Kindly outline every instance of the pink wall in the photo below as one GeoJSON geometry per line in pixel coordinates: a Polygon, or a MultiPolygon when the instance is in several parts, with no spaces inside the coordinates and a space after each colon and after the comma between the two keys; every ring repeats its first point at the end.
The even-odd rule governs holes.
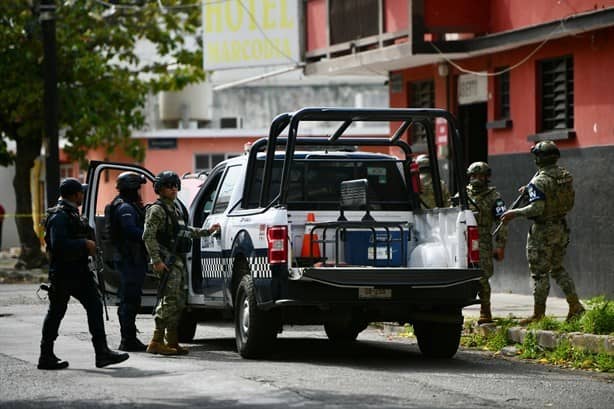
{"type": "Polygon", "coordinates": [[[491,3],[490,18],[490,32],[497,32],[534,25],[567,17],[571,15],[603,8],[614,7],[614,0],[603,0],[599,1],[591,0],[568,0],[552,1],[520,0],[496,0],[491,3]]]}
{"type": "Polygon", "coordinates": [[[306,51],[310,51],[328,47],[326,29],[327,31],[327,19],[326,0],[309,0],[306,5],[306,51]]]}
{"type": "MultiPolygon", "coordinates": [[[[527,140],[527,136],[539,132],[538,115],[538,97],[536,91],[536,77],[537,61],[544,59],[574,54],[574,129],[576,133],[575,139],[558,143],[563,147],[584,147],[614,144],[614,84],[610,78],[614,68],[614,29],[611,28],[555,41],[547,45],[526,63],[510,72],[510,100],[513,129],[489,130],[489,150],[491,154],[501,154],[526,150],[532,143],[527,140]]],[[[492,56],[491,70],[501,65],[512,65],[523,58],[532,51],[534,46],[529,46],[513,51],[492,56]]],[[[494,107],[489,103],[489,120],[494,120],[494,107]]],[[[490,91],[494,93],[494,80],[489,83],[490,91]]]]}
{"type": "Polygon", "coordinates": [[[408,29],[409,25],[408,23],[409,19],[408,0],[384,0],[384,32],[393,32],[408,29]]]}

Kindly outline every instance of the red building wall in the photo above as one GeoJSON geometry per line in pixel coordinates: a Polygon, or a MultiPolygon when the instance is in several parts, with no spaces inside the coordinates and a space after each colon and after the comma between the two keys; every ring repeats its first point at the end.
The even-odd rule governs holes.
{"type": "Polygon", "coordinates": [[[490,33],[510,30],[556,20],[564,18],[571,15],[614,6],[614,0],[603,0],[599,1],[591,0],[565,0],[559,1],[513,0],[496,0],[491,2],[490,13],[490,33]]]}

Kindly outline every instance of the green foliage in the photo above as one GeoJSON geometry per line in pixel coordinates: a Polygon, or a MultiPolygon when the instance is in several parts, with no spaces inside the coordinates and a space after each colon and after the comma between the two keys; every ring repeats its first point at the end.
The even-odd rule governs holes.
{"type": "Polygon", "coordinates": [[[489,335],[486,344],[486,348],[491,351],[498,351],[508,345],[507,332],[509,327],[501,326],[502,327],[497,327],[496,331],[489,335]]]}
{"type": "Polygon", "coordinates": [[[521,346],[521,352],[520,356],[523,358],[534,359],[538,358],[543,350],[541,346],[539,345],[533,332],[527,332],[521,346]]]}
{"type": "Polygon", "coordinates": [[[614,302],[608,300],[603,296],[599,296],[591,299],[586,302],[588,309],[578,321],[581,327],[582,332],[597,334],[605,334],[605,335],[614,333],[614,302]]]}
{"type": "Polygon", "coordinates": [[[527,326],[527,329],[532,330],[548,330],[555,331],[559,330],[561,326],[561,322],[554,318],[550,316],[546,316],[540,320],[532,322],[527,326]]]}
{"type": "MultiPolygon", "coordinates": [[[[90,0],[56,1],[56,25],[58,90],[59,96],[59,126],[69,143],[65,149],[75,159],[83,158],[89,149],[104,146],[109,150],[121,149],[137,160],[143,160],[143,145],[129,138],[132,130],[140,128],[144,121],[142,110],[148,95],[162,90],[178,90],[189,84],[203,79],[202,62],[202,49],[198,46],[187,47],[186,39],[193,37],[200,25],[200,3],[194,0],[165,0],[163,10],[157,2],[132,2],[139,6],[115,8],[113,12],[101,2],[90,0]],[[159,55],[147,61],[135,53],[137,42],[147,40],[159,55]],[[194,7],[170,7],[178,5],[194,5],[194,7]]],[[[0,3],[0,129],[0,165],[7,165],[15,159],[6,150],[5,139],[41,141],[43,134],[43,40],[37,5],[40,1],[4,0],[0,3]]]]}
{"type": "Polygon", "coordinates": [[[614,371],[614,356],[603,353],[597,354],[592,354],[572,346],[567,339],[562,339],[554,350],[549,352],[544,352],[544,357],[551,363],[567,367],[571,367],[589,370],[595,370],[603,372],[610,372],[614,371]]]}

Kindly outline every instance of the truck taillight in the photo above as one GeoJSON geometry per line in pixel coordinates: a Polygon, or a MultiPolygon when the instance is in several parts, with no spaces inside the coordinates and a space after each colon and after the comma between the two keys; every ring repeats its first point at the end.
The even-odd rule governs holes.
{"type": "Polygon", "coordinates": [[[272,226],[267,229],[268,254],[269,264],[282,264],[287,263],[288,257],[288,226],[272,226]]]}
{"type": "Polygon", "coordinates": [[[479,233],[477,226],[467,226],[468,254],[468,264],[475,264],[479,263],[480,259],[479,233]]]}

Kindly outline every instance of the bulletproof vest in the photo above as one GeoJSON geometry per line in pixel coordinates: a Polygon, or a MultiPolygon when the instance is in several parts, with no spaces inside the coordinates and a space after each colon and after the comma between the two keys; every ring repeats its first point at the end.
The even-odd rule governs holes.
{"type": "MultiPolygon", "coordinates": [[[[94,235],[92,230],[84,217],[79,216],[78,212],[60,202],[59,204],[47,210],[44,222],[45,232],[45,241],[47,248],[47,250],[52,256],[54,252],[50,242],[50,234],[49,230],[51,221],[56,217],[58,213],[63,212],[68,216],[68,224],[67,228],[69,237],[72,239],[87,239],[94,240],[94,235]]],[[[79,260],[84,255],[78,252],[67,252],[67,254],[62,254],[60,259],[64,262],[70,262],[79,260]]]]}
{"type": "Polygon", "coordinates": [[[573,208],[575,196],[575,192],[573,186],[573,178],[570,172],[561,167],[557,166],[540,171],[537,177],[543,180],[544,189],[546,198],[544,211],[542,217],[547,220],[552,219],[562,218],[573,208]]]}
{"type": "Polygon", "coordinates": [[[498,208],[503,205],[503,200],[497,200],[494,193],[495,189],[494,187],[489,187],[482,191],[477,193],[474,193],[471,188],[467,189],[469,198],[469,207],[474,213],[479,228],[486,229],[490,229],[492,225],[500,216],[497,212],[498,208]]]}
{"type": "Polygon", "coordinates": [[[155,204],[160,206],[164,210],[166,217],[165,229],[159,232],[158,231],[157,239],[161,244],[173,253],[187,253],[191,251],[192,243],[191,234],[187,226],[187,216],[184,212],[179,218],[175,211],[169,210],[165,204],[160,200],[156,200],[155,204]]]}

